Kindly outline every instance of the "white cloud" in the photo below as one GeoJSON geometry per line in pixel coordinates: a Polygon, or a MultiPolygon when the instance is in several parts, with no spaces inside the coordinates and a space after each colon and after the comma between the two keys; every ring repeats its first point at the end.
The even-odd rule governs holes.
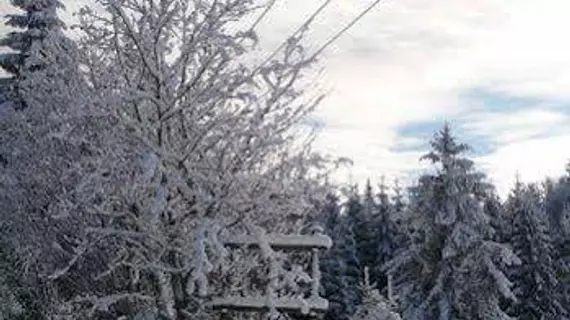
{"type": "Polygon", "coordinates": [[[567,125],[570,121],[570,115],[557,111],[538,107],[522,110],[516,110],[508,112],[483,112],[474,114],[464,118],[467,122],[463,125],[467,132],[485,137],[496,149],[493,153],[478,158],[477,163],[488,172],[490,177],[497,186],[497,190],[502,199],[506,198],[518,172],[522,182],[540,182],[547,177],[553,177],[563,174],[566,161],[570,158],[570,150],[566,147],[570,142],[570,129],[567,125]]]}
{"type": "Polygon", "coordinates": [[[532,108],[521,110],[514,110],[507,112],[478,112],[467,116],[462,120],[466,122],[463,126],[469,133],[486,137],[498,145],[503,145],[515,142],[519,142],[539,136],[558,134],[560,129],[565,129],[566,125],[570,122],[570,116],[560,111],[550,110],[543,108],[532,108]]]}
{"type": "Polygon", "coordinates": [[[545,177],[556,177],[564,174],[564,165],[567,159],[570,159],[570,150],[566,146],[570,145],[570,134],[561,135],[545,138],[531,139],[510,144],[500,148],[498,151],[490,155],[479,159],[490,173],[490,177],[496,182],[499,194],[504,200],[515,180],[517,173],[518,173],[522,182],[539,182],[543,181],[545,177]]]}
{"type": "MultiPolygon", "coordinates": [[[[570,27],[568,16],[570,2],[563,0],[444,0],[436,1],[414,0],[386,0],[328,49],[322,63],[326,69],[322,84],[330,93],[317,111],[316,116],[327,125],[316,142],[317,149],[339,156],[351,156],[355,162],[351,179],[362,182],[367,176],[376,179],[384,173],[391,178],[420,168],[418,158],[421,153],[394,151],[399,147],[423,145],[430,137],[400,137],[397,128],[412,121],[441,121],[445,118],[468,119],[469,123],[465,128],[472,133],[491,139],[499,148],[492,154],[480,159],[503,191],[511,183],[517,168],[523,178],[534,179],[544,174],[553,174],[562,170],[568,154],[564,152],[568,143],[568,137],[563,128],[569,119],[562,113],[537,107],[531,110],[472,114],[474,110],[460,99],[461,94],[473,88],[491,88],[495,92],[516,96],[544,99],[570,99],[570,43],[559,36],[570,27]]],[[[322,1],[284,0],[279,2],[260,27],[263,48],[269,51],[294,30],[322,1]]],[[[307,40],[309,47],[313,50],[373,1],[336,0],[316,20],[307,40]]],[[[82,1],[67,0],[66,20],[82,1]]],[[[346,179],[347,173],[338,174],[346,179]]]]}
{"type": "Polygon", "coordinates": [[[319,114],[332,128],[319,143],[324,150],[332,150],[329,144],[335,143],[334,152],[354,156],[356,175],[375,177],[385,172],[405,174],[409,170],[418,166],[418,154],[406,154],[388,151],[404,142],[397,132],[398,127],[412,121],[440,121],[446,118],[472,119],[467,129],[488,139],[499,148],[490,156],[478,159],[488,171],[503,195],[514,177],[514,170],[519,170],[523,179],[538,179],[542,175],[559,173],[570,155],[563,152],[568,142],[558,136],[570,119],[562,113],[544,109],[538,105],[535,109],[473,114],[474,110],[460,102],[461,94],[474,88],[488,88],[507,95],[545,99],[566,99],[570,90],[570,64],[567,59],[570,54],[570,45],[559,38],[560,31],[568,29],[570,22],[564,14],[570,8],[570,4],[563,1],[477,0],[462,0],[429,2],[417,0],[387,2],[360,23],[338,46],[345,48],[329,55],[327,78],[335,90],[319,109],[319,114]],[[537,147],[537,152],[532,157],[524,156],[529,147],[537,147]],[[353,141],[360,136],[361,142],[353,141]],[[350,135],[353,139],[342,139],[350,135]],[[344,132],[337,127],[346,128],[344,132]]]}

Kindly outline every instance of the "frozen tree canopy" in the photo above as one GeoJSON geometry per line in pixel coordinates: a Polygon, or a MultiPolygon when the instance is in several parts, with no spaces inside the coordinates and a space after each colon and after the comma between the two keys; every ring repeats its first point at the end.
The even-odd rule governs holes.
{"type": "Polygon", "coordinates": [[[277,1],[247,0],[97,0],[77,12],[76,41],[66,37],[58,11],[64,9],[62,0],[10,0],[19,13],[7,16],[4,22],[14,29],[0,40],[0,45],[11,50],[0,56],[0,66],[10,77],[0,80],[0,319],[76,320],[187,320],[316,319],[335,320],[446,320],[567,319],[570,296],[570,175],[545,182],[542,187],[517,185],[508,201],[500,202],[486,178],[465,155],[469,146],[457,142],[447,123],[433,138],[430,151],[422,158],[433,165],[410,189],[389,188],[384,180],[378,187],[371,180],[360,193],[358,186],[332,185],[329,178],[340,162],[312,150],[313,135],[299,134],[303,120],[318,107],[324,96],[308,94],[307,84],[323,51],[379,2],[375,1],[312,52],[306,45],[307,37],[322,10],[335,1],[327,0],[271,52],[261,52],[257,28],[277,1]]]}
{"type": "MultiPolygon", "coordinates": [[[[9,48],[12,52],[0,53],[0,67],[11,75],[11,79],[1,79],[0,86],[0,102],[6,99],[21,107],[25,106],[24,98],[25,94],[21,89],[22,83],[29,79],[29,73],[45,68],[49,63],[53,63],[60,55],[58,52],[49,50],[47,46],[57,45],[64,51],[69,51],[73,45],[63,34],[62,29],[64,25],[57,15],[57,9],[64,7],[59,0],[11,0],[11,4],[25,12],[21,14],[13,14],[7,15],[6,26],[17,28],[0,40],[0,45],[9,48]]],[[[63,61],[57,61],[56,66],[62,65],[63,61]]]]}
{"type": "MultiPolygon", "coordinates": [[[[259,12],[261,2],[250,1],[116,0],[96,1],[103,11],[84,8],[79,13],[80,40],[73,45],[62,35],[56,13],[59,1],[13,1],[27,13],[8,17],[10,24],[24,29],[8,35],[2,42],[19,52],[3,57],[3,68],[14,74],[14,90],[27,107],[2,119],[2,155],[7,164],[1,190],[10,239],[39,278],[65,288],[65,294],[45,296],[48,312],[71,319],[84,319],[116,314],[153,313],[167,319],[191,318],[200,310],[195,303],[206,291],[207,283],[224,280],[215,276],[224,269],[228,253],[219,238],[221,232],[250,233],[255,225],[272,232],[297,233],[324,193],[328,168],[322,159],[294,134],[294,126],[318,104],[322,97],[306,97],[298,82],[308,71],[317,56],[304,50],[302,41],[310,20],[284,42],[282,47],[260,64],[246,63],[256,47],[254,24],[237,31],[233,24],[259,12]]],[[[330,239],[317,237],[318,247],[330,247],[330,239]]],[[[291,236],[296,246],[305,246],[301,238],[291,236]]],[[[246,273],[257,266],[246,265],[246,273]]]]}
{"type": "Polygon", "coordinates": [[[418,184],[412,191],[412,200],[409,220],[411,236],[411,244],[388,263],[387,268],[395,277],[397,293],[401,297],[407,297],[403,304],[403,317],[411,319],[456,319],[460,318],[479,319],[509,319],[508,315],[500,307],[500,298],[516,299],[511,289],[512,284],[502,270],[501,266],[517,263],[518,259],[507,246],[491,241],[492,229],[481,204],[488,191],[488,186],[483,180],[483,176],[473,169],[473,161],[460,156],[469,148],[463,144],[456,143],[447,124],[432,140],[432,150],[424,158],[431,161],[436,167],[435,174],[422,176],[418,184]]]}
{"type": "Polygon", "coordinates": [[[401,320],[401,317],[393,310],[396,309],[392,304],[392,302],[383,297],[370,281],[368,271],[366,267],[364,280],[360,287],[363,292],[362,304],[357,309],[355,313],[351,318],[351,320],[401,320]]]}
{"type": "Polygon", "coordinates": [[[507,209],[513,217],[513,231],[511,237],[514,251],[526,267],[515,270],[512,274],[515,290],[520,300],[513,307],[513,312],[521,319],[544,316],[550,318],[569,316],[567,308],[564,304],[556,269],[555,260],[553,256],[553,243],[548,226],[548,220],[545,214],[539,190],[535,185],[524,186],[518,181],[507,203],[507,209]]]}

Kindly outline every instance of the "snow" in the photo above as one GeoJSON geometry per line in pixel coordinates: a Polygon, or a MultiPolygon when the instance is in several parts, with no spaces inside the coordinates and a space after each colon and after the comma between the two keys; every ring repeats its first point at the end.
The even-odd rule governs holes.
{"type": "MultiPolygon", "coordinates": [[[[74,290],[42,300],[56,313],[73,313],[73,320],[113,312],[124,301],[129,301],[142,319],[159,313],[170,320],[190,311],[180,305],[196,298],[217,309],[250,310],[276,316],[282,312],[309,314],[326,312],[330,303],[318,293],[322,289],[320,261],[323,251],[333,248],[333,240],[317,226],[305,234],[301,233],[331,187],[326,181],[332,167],[323,156],[311,152],[310,141],[297,141],[296,126],[316,105],[320,98],[307,102],[298,80],[308,73],[313,59],[305,53],[301,39],[308,29],[303,27],[260,64],[247,64],[257,58],[257,35],[253,28],[234,32],[227,22],[244,20],[257,10],[256,1],[238,1],[231,9],[197,0],[201,5],[183,10],[178,7],[192,2],[170,0],[152,1],[124,0],[101,0],[101,11],[81,11],[82,36],[75,44],[63,37],[60,30],[29,30],[19,38],[46,33],[42,41],[32,41],[17,87],[28,107],[15,111],[5,92],[12,79],[0,78],[1,161],[7,162],[0,178],[2,213],[23,260],[21,268],[48,282],[73,283],[74,290]]],[[[503,269],[522,264],[510,247],[496,242],[478,191],[486,189],[469,160],[459,157],[465,146],[453,142],[446,128],[438,137],[426,159],[434,161],[437,175],[424,175],[402,216],[406,238],[396,257],[386,265],[372,258],[367,262],[388,273],[388,301],[368,282],[362,305],[353,282],[361,267],[354,257],[359,248],[351,243],[386,229],[373,222],[370,234],[342,225],[332,230],[338,250],[325,257],[338,272],[329,282],[338,281],[345,295],[339,299],[351,302],[350,312],[359,307],[354,319],[398,319],[392,299],[397,300],[405,318],[451,318],[453,312],[463,312],[462,318],[507,319],[498,301],[518,299],[512,287],[525,279],[514,279],[503,269]]],[[[523,234],[514,241],[516,250],[533,247],[523,264],[534,266],[527,274],[539,290],[552,289],[556,274],[549,255],[552,244],[522,227],[523,234]]],[[[1,281],[0,298],[18,310],[18,303],[1,281]]],[[[33,19],[55,21],[55,9],[32,14],[33,19]]],[[[394,250],[382,241],[382,253],[394,250]]],[[[364,206],[372,212],[373,200],[364,206]]],[[[17,3],[35,3],[39,0],[26,0],[17,3]]],[[[363,218],[359,227],[370,223],[363,218]]]]}
{"type": "Polygon", "coordinates": [[[321,298],[313,298],[313,297],[305,299],[301,298],[296,298],[282,297],[272,300],[270,304],[265,297],[228,297],[226,298],[214,298],[211,303],[214,308],[219,309],[246,310],[253,310],[257,311],[262,310],[267,310],[274,308],[282,312],[295,312],[304,311],[303,314],[307,314],[311,311],[318,312],[325,312],[328,308],[328,300],[321,298]]]}
{"type": "MultiPolygon", "coordinates": [[[[332,246],[332,239],[326,235],[315,235],[311,236],[301,235],[273,234],[265,236],[268,242],[274,249],[288,249],[292,250],[297,249],[315,248],[322,249],[330,249],[332,246]]],[[[224,239],[224,241],[227,245],[237,247],[245,245],[248,246],[258,246],[259,242],[256,236],[248,235],[231,235],[224,239]]]]}

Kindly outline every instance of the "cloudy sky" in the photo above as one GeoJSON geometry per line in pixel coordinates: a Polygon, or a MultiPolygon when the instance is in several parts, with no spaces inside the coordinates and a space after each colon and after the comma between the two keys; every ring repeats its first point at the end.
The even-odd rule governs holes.
{"type": "MultiPolygon", "coordinates": [[[[564,173],[564,164],[570,157],[570,45],[563,36],[565,30],[570,30],[570,2],[565,0],[385,0],[373,10],[327,51],[321,62],[326,69],[319,79],[317,88],[330,93],[309,121],[321,130],[315,148],[336,156],[347,156],[354,160],[353,168],[338,173],[339,180],[359,182],[369,177],[374,181],[385,175],[390,180],[397,177],[405,182],[413,179],[421,168],[417,158],[426,151],[433,133],[446,120],[450,121],[459,138],[474,148],[472,155],[480,168],[486,170],[502,196],[506,195],[518,171],[522,181],[534,181],[564,173]]],[[[276,7],[259,28],[266,40],[263,46],[270,48],[299,25],[301,21],[323,2],[315,0],[277,0],[276,7]]],[[[373,0],[333,0],[331,5],[319,16],[307,42],[309,47],[315,48],[365,8],[373,0]]],[[[9,11],[8,0],[0,0],[0,13],[9,11]]],[[[71,12],[78,6],[78,1],[63,1],[71,12]]]]}
{"type": "MultiPolygon", "coordinates": [[[[446,120],[450,121],[460,139],[472,145],[474,150],[471,154],[497,185],[500,194],[505,197],[518,172],[523,181],[538,181],[545,177],[563,174],[566,161],[570,158],[570,44],[560,38],[562,31],[570,29],[570,2],[559,0],[385,0],[344,37],[338,41],[325,60],[326,72],[323,80],[330,93],[313,119],[322,129],[317,145],[320,149],[341,156],[349,156],[355,161],[349,178],[362,182],[367,176],[377,181],[383,173],[389,178],[399,177],[408,181],[419,173],[418,157],[424,153],[433,134],[446,120]]],[[[371,1],[339,1],[326,11],[316,33],[322,38],[325,33],[334,31],[365,7],[371,1]]],[[[292,1],[290,6],[283,5],[280,10],[295,12],[308,11],[307,1],[292,1]]]]}

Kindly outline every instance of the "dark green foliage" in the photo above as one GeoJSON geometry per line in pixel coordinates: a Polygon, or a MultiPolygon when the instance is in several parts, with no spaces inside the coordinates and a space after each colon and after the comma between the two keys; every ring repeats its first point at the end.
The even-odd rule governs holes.
{"type": "Polygon", "coordinates": [[[547,179],[543,184],[544,191],[545,195],[544,204],[551,236],[554,248],[553,257],[557,271],[557,277],[562,287],[562,291],[566,305],[570,303],[570,172],[568,172],[569,165],[566,166],[567,174],[559,179],[547,179]]]}
{"type": "Polygon", "coordinates": [[[363,267],[371,263],[370,258],[374,250],[371,238],[370,229],[370,216],[372,213],[373,207],[372,203],[365,204],[362,197],[358,192],[358,186],[353,186],[348,195],[348,201],[344,204],[345,210],[346,220],[350,227],[354,233],[354,239],[357,250],[357,259],[358,263],[357,267],[360,272],[359,277],[363,277],[363,267]]]}
{"type": "Polygon", "coordinates": [[[470,148],[466,145],[456,142],[447,123],[435,136],[431,143],[432,150],[422,158],[434,164],[435,173],[423,175],[416,186],[410,189],[410,212],[407,217],[411,238],[408,247],[399,253],[388,265],[388,271],[394,275],[398,294],[402,300],[403,315],[405,319],[474,319],[501,318],[507,315],[499,307],[500,296],[512,297],[508,282],[498,266],[502,263],[509,263],[515,260],[508,248],[491,241],[493,231],[483,207],[483,203],[492,190],[490,185],[484,181],[485,176],[474,168],[474,162],[462,155],[470,148]]]}
{"type": "MultiPolygon", "coordinates": [[[[375,262],[375,258],[377,254],[376,238],[378,237],[380,230],[378,230],[376,220],[378,220],[378,208],[370,181],[366,182],[364,193],[359,206],[354,206],[348,210],[349,216],[354,218],[355,224],[356,238],[359,251],[359,256],[360,264],[363,268],[366,266],[371,267],[375,262]],[[352,212],[351,211],[356,209],[360,207],[360,211],[352,212]]],[[[358,198],[351,200],[354,201],[358,201],[358,198]]]]}
{"type": "Polygon", "coordinates": [[[64,24],[57,16],[57,9],[63,8],[63,4],[58,0],[11,0],[12,5],[24,11],[24,13],[7,15],[6,25],[14,27],[15,31],[8,33],[4,38],[0,39],[0,45],[9,48],[12,52],[0,54],[0,67],[13,77],[9,80],[3,80],[0,84],[0,103],[4,100],[11,100],[18,109],[26,106],[24,94],[20,91],[20,82],[24,81],[28,72],[35,72],[45,68],[49,60],[57,59],[50,50],[45,50],[47,42],[57,42],[67,50],[72,50],[73,43],[63,35],[64,24]]]}
{"type": "Polygon", "coordinates": [[[545,207],[552,230],[554,236],[558,241],[562,241],[570,235],[570,226],[568,223],[568,207],[570,207],[570,177],[563,177],[557,180],[559,181],[549,180],[545,181],[545,207]]]}
{"type": "Polygon", "coordinates": [[[0,237],[0,319],[29,320],[38,320],[47,319],[46,315],[49,305],[49,287],[32,273],[29,273],[24,270],[24,261],[11,242],[5,236],[9,232],[2,226],[0,237]]]}
{"type": "Polygon", "coordinates": [[[354,313],[356,304],[359,302],[360,297],[356,286],[358,282],[360,272],[358,262],[356,244],[352,227],[346,216],[341,216],[338,200],[335,196],[329,195],[327,204],[323,210],[322,217],[325,227],[325,232],[330,235],[334,243],[333,248],[324,255],[321,262],[323,294],[329,301],[330,307],[325,317],[328,320],[343,320],[347,319],[354,313]]]}
{"type": "Polygon", "coordinates": [[[382,271],[382,267],[387,262],[393,258],[398,246],[403,245],[403,239],[399,233],[397,222],[397,218],[398,210],[402,210],[403,203],[397,203],[402,199],[398,199],[399,195],[396,195],[396,203],[392,203],[387,193],[387,187],[382,179],[377,197],[376,211],[373,218],[374,234],[374,240],[375,252],[374,263],[370,266],[371,272],[371,280],[376,283],[379,289],[384,289],[387,284],[387,275],[382,271]]]}
{"type": "Polygon", "coordinates": [[[513,229],[511,241],[515,252],[522,262],[513,272],[513,280],[518,301],[512,308],[513,312],[520,320],[551,319],[568,315],[562,300],[561,288],[556,275],[555,262],[552,257],[554,249],[549,232],[548,223],[542,202],[540,190],[534,185],[524,186],[518,181],[507,203],[507,209],[513,218],[513,229]]]}
{"type": "MultiPolygon", "coordinates": [[[[45,39],[49,32],[59,31],[65,25],[57,16],[56,10],[63,7],[62,3],[57,0],[11,0],[12,5],[24,11],[26,13],[7,15],[6,25],[23,30],[19,30],[8,33],[5,38],[0,40],[0,46],[5,46],[17,52],[4,54],[0,60],[0,67],[17,77],[21,73],[27,59],[33,50],[32,45],[36,42],[45,39]]],[[[37,68],[40,66],[34,65],[28,65],[29,68],[37,68]]]]}
{"type": "Polygon", "coordinates": [[[512,233],[512,215],[506,210],[504,208],[498,196],[491,195],[489,198],[485,199],[484,204],[484,209],[485,213],[489,216],[490,222],[494,232],[493,236],[493,240],[502,243],[507,243],[510,241],[512,233]]]}

